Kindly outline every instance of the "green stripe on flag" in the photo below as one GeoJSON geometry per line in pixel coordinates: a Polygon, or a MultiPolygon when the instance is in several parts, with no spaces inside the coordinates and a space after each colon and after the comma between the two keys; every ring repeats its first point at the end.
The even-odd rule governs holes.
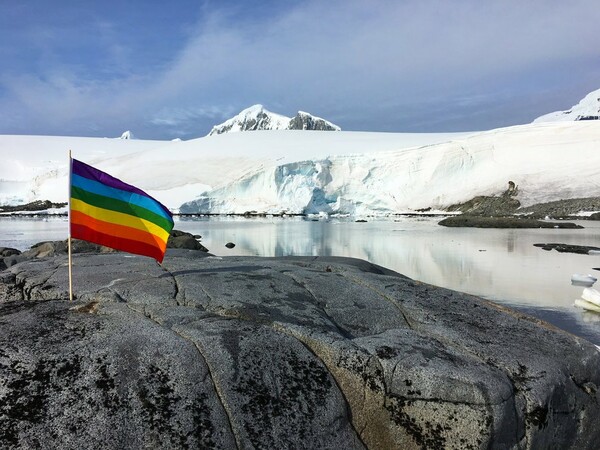
{"type": "Polygon", "coordinates": [[[91,205],[108,210],[115,211],[144,219],[155,224],[168,232],[173,228],[173,223],[165,218],[147,209],[137,205],[120,200],[92,193],[72,185],[71,190],[71,196],[91,205]]]}

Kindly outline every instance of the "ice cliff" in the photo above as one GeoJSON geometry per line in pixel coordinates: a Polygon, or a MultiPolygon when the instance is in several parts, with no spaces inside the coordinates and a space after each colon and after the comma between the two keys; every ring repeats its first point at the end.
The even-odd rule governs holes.
{"type": "Polygon", "coordinates": [[[509,180],[519,185],[519,199],[524,206],[558,199],[596,196],[600,195],[600,185],[593,181],[600,163],[600,155],[595,148],[600,138],[600,122],[578,122],[569,124],[537,124],[494,130],[447,142],[426,146],[354,155],[334,155],[330,157],[293,162],[262,168],[217,188],[204,192],[197,198],[181,205],[180,213],[242,213],[251,211],[272,213],[307,214],[389,214],[413,211],[424,208],[443,208],[455,203],[463,202],[477,195],[497,195],[506,189],[509,180]]]}

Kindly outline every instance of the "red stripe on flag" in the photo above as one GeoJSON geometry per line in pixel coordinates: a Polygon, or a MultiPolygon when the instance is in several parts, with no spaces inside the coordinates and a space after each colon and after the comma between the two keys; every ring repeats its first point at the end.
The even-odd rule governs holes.
{"type": "Polygon", "coordinates": [[[161,263],[164,257],[164,251],[157,247],[157,246],[138,241],[104,233],[93,229],[85,225],[71,223],[71,237],[84,240],[115,249],[135,254],[151,257],[161,263]]]}
{"type": "Polygon", "coordinates": [[[71,215],[71,223],[84,226],[95,231],[120,238],[142,242],[152,246],[157,246],[163,253],[166,248],[166,243],[159,237],[148,231],[143,231],[138,229],[101,220],[88,215],[77,210],[72,210],[71,215]]]}

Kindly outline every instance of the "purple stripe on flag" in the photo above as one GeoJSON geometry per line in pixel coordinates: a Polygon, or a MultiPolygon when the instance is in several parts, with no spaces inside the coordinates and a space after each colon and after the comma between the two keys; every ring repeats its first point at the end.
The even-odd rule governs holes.
{"type": "Polygon", "coordinates": [[[162,204],[139,188],[123,182],[116,178],[89,165],[75,159],[72,159],[72,173],[91,180],[97,181],[107,186],[125,191],[138,194],[149,198],[160,205],[167,212],[171,215],[170,211],[162,204]]]}

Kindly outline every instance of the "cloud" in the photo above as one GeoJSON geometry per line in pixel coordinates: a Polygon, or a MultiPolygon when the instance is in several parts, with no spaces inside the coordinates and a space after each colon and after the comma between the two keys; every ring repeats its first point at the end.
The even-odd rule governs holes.
{"type": "MultiPolygon", "coordinates": [[[[388,113],[412,103],[426,103],[429,96],[450,102],[457,96],[473,98],[494,97],[494,92],[524,89],[522,85],[538,71],[572,71],[572,64],[584,65],[600,59],[599,47],[583,43],[593,42],[600,13],[594,2],[578,1],[568,3],[553,1],[509,2],[382,1],[306,2],[261,21],[231,23],[231,16],[217,11],[200,23],[197,32],[156,87],[177,99],[199,99],[211,104],[237,104],[241,107],[259,101],[269,105],[278,104],[285,108],[282,113],[293,114],[293,108],[320,109],[327,113],[352,109],[357,114],[362,110],[370,115],[376,114],[383,103],[388,113]]],[[[465,101],[459,107],[469,108],[465,101]]]]}
{"type": "MultiPolygon", "coordinates": [[[[141,137],[170,137],[169,133],[181,133],[188,137],[205,135],[210,127],[251,104],[263,103],[271,110],[292,116],[300,108],[338,123],[345,129],[399,130],[424,130],[429,126],[469,129],[524,120],[537,108],[546,107],[541,99],[584,94],[596,88],[600,67],[600,48],[594,44],[600,10],[595,1],[507,0],[500,2],[421,0],[329,0],[268,4],[248,15],[246,2],[206,2],[196,23],[173,24],[179,38],[153,54],[134,33],[124,36],[119,17],[95,19],[90,25],[96,38],[70,49],[76,54],[65,59],[65,42],[56,42],[54,33],[38,31],[42,35],[52,35],[42,53],[49,65],[16,73],[3,69],[0,73],[0,114],[8,111],[7,105],[21,116],[34,118],[26,126],[36,123],[60,133],[62,123],[75,128],[92,123],[101,131],[110,127],[131,128],[141,137]],[[95,62],[76,53],[87,48],[94,49],[99,56],[95,62]],[[510,117],[511,109],[519,111],[510,117]]],[[[8,124],[0,119],[0,132],[8,124]]],[[[82,25],[72,32],[81,34],[82,25]]]]}
{"type": "Polygon", "coordinates": [[[208,120],[215,124],[223,119],[221,118],[231,116],[239,112],[233,107],[227,107],[223,108],[215,106],[204,108],[201,107],[197,108],[192,107],[184,108],[174,106],[163,108],[151,116],[150,123],[169,130],[172,135],[180,136],[195,135],[199,135],[199,123],[208,120]]]}

